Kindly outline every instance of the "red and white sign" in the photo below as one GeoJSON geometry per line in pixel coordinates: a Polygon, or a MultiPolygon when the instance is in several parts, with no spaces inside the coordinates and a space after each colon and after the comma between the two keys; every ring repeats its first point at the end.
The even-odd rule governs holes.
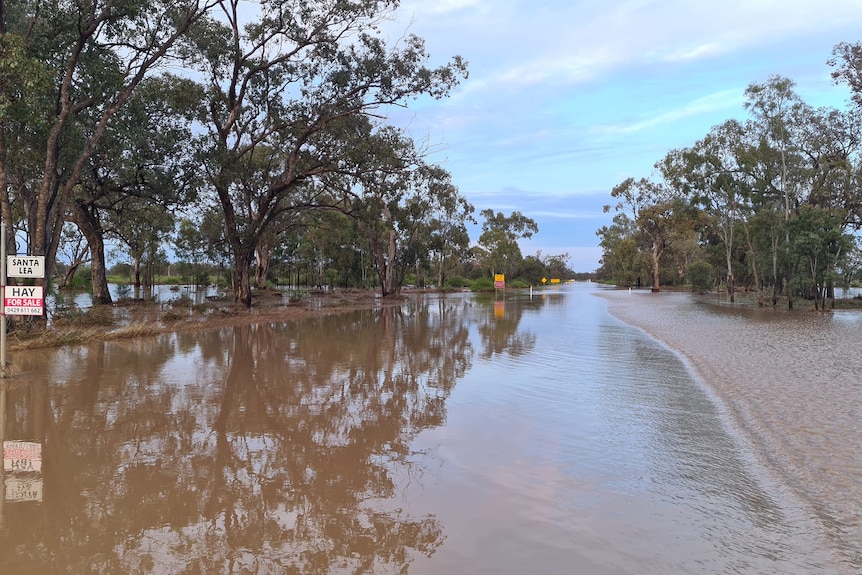
{"type": "Polygon", "coordinates": [[[41,471],[42,457],[42,448],[41,443],[20,441],[4,441],[2,445],[3,459],[4,470],[8,472],[37,472],[41,471]]]}
{"type": "Polygon", "coordinates": [[[4,311],[5,315],[42,315],[44,306],[43,291],[42,286],[5,286],[4,295],[4,311]]]}

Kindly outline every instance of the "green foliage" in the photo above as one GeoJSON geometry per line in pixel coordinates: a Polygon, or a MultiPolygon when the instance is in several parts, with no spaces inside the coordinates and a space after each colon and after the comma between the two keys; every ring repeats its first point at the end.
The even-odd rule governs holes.
{"type": "Polygon", "coordinates": [[[458,276],[453,276],[446,279],[444,287],[449,288],[463,288],[471,286],[471,282],[465,278],[458,276]]]}
{"type": "Polygon", "coordinates": [[[475,292],[488,291],[494,291],[494,281],[486,277],[477,279],[471,282],[470,289],[475,292]]]}
{"type": "Polygon", "coordinates": [[[522,238],[529,238],[539,230],[536,222],[517,211],[513,212],[508,216],[490,209],[486,209],[479,213],[484,219],[482,227],[482,233],[478,240],[479,245],[482,250],[483,264],[486,273],[502,273],[507,276],[511,276],[522,262],[523,258],[518,242],[522,238]]]}
{"type": "MultiPolygon", "coordinates": [[[[132,279],[133,268],[131,264],[123,262],[116,263],[107,270],[109,276],[120,277],[125,278],[129,280],[132,279]]],[[[118,283],[123,280],[112,279],[113,283],[118,283]]]]}
{"type": "Polygon", "coordinates": [[[693,291],[703,293],[711,290],[714,286],[714,273],[713,266],[704,261],[699,261],[689,264],[687,270],[687,277],[693,291]]]}
{"type": "Polygon", "coordinates": [[[118,283],[116,287],[117,295],[119,299],[128,299],[131,293],[131,288],[128,284],[124,283],[118,283]]]}
{"type": "Polygon", "coordinates": [[[514,289],[522,289],[531,288],[531,283],[521,278],[517,278],[507,283],[506,287],[514,289]]]}
{"type": "Polygon", "coordinates": [[[66,285],[66,288],[70,290],[89,290],[92,285],[91,271],[89,267],[81,266],[75,271],[74,275],[66,285]]]}

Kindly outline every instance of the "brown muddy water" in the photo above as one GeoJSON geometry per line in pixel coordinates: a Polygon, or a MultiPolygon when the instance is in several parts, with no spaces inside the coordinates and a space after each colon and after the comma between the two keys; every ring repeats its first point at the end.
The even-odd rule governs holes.
{"type": "Polygon", "coordinates": [[[395,307],[296,321],[9,354],[17,374],[0,387],[0,434],[6,446],[0,488],[0,574],[345,574],[349,573],[626,574],[839,574],[860,572],[860,357],[862,315],[742,310],[699,303],[686,294],[628,293],[581,284],[530,294],[429,296],[395,307]]]}

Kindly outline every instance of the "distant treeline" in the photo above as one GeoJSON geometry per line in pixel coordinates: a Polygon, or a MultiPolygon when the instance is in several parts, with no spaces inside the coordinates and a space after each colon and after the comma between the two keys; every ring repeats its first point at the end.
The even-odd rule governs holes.
{"type": "Polygon", "coordinates": [[[858,237],[862,219],[862,45],[843,43],[836,45],[828,61],[835,83],[849,85],[852,95],[846,109],[814,108],[801,100],[791,79],[775,76],[762,83],[753,83],[745,90],[745,108],[750,115],[744,121],[730,120],[712,128],[703,138],[687,148],[673,150],[655,164],[655,174],[640,179],[628,178],[610,192],[617,203],[604,209],[614,212],[613,224],[597,230],[603,254],[599,276],[621,285],[633,285],[641,279],[655,291],[663,285],[689,284],[701,290],[722,286],[732,299],[738,289],[750,290],[773,303],[784,297],[792,308],[795,297],[806,297],[823,307],[835,287],[846,287],[859,282],[862,262],[858,237]]]}

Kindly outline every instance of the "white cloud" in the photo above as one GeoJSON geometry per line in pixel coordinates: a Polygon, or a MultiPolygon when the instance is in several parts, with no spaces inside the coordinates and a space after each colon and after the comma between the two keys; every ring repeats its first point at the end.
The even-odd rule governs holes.
{"type": "Polygon", "coordinates": [[[529,216],[535,218],[545,218],[554,219],[573,220],[594,219],[604,217],[604,213],[601,211],[553,211],[531,210],[529,216]]]}
{"type": "Polygon", "coordinates": [[[685,118],[706,114],[722,110],[738,109],[744,101],[743,88],[737,89],[720,91],[692,101],[681,107],[656,114],[648,118],[637,122],[612,125],[597,126],[593,128],[594,134],[605,135],[622,135],[635,133],[678,121],[685,118]]]}
{"type": "Polygon", "coordinates": [[[432,2],[425,0],[402,2],[401,7],[402,12],[420,17],[431,15],[441,15],[473,9],[483,11],[491,8],[491,6],[482,0],[436,0],[432,2]]]}
{"type": "Polygon", "coordinates": [[[677,61],[687,61],[696,60],[704,58],[708,58],[720,55],[724,51],[716,44],[711,43],[707,44],[702,44],[690,49],[684,48],[675,53],[669,53],[665,58],[669,62],[677,61]]]}
{"type": "Polygon", "coordinates": [[[752,49],[797,35],[822,34],[831,29],[839,30],[862,18],[862,1],[848,0],[823,3],[795,0],[727,0],[723,2],[693,2],[689,0],[639,0],[598,3],[587,0],[572,1],[560,0],[537,4],[524,1],[501,2],[492,6],[478,0],[448,0],[443,2],[409,4],[406,8],[413,11],[420,33],[423,27],[449,45],[473,64],[470,84],[480,81],[485,87],[531,85],[547,82],[555,84],[582,84],[610,74],[621,68],[651,63],[704,60],[752,49]]]}

